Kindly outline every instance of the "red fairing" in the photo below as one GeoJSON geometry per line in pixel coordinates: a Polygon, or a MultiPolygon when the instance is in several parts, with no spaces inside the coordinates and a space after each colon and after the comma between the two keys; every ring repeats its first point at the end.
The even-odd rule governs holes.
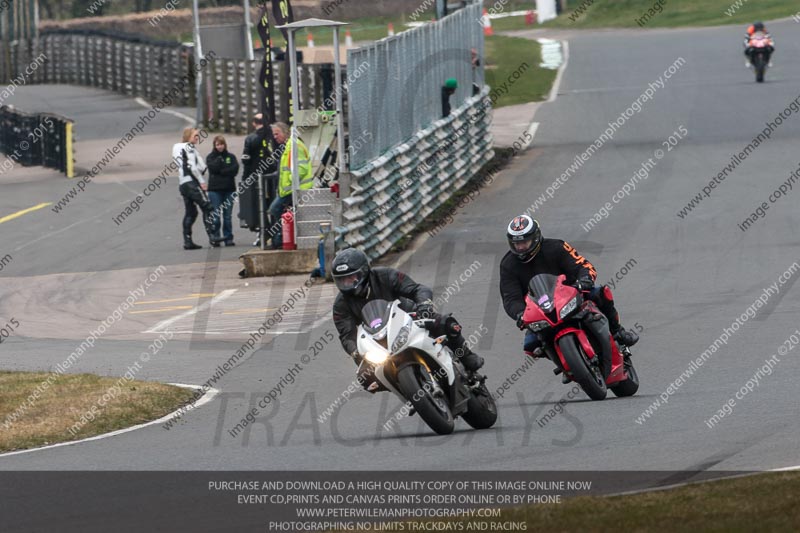
{"type": "Polygon", "coordinates": [[[527,324],[542,320],[547,320],[551,325],[555,324],[549,320],[530,295],[529,293],[525,298],[526,302],[526,308],[523,315],[523,321],[527,324]]]}
{"type": "Polygon", "coordinates": [[[573,334],[575,335],[589,359],[593,359],[596,355],[594,350],[586,334],[583,330],[576,328],[570,327],[559,331],[554,340],[554,346],[558,355],[562,365],[567,372],[571,370],[567,364],[559,345],[558,340],[566,335],[573,334]]]}
{"type": "Polygon", "coordinates": [[[614,343],[612,338],[611,346],[612,348],[612,369],[606,381],[607,385],[612,385],[618,382],[624,381],[628,379],[628,375],[624,367],[624,361],[622,356],[615,341],[614,343]]]}

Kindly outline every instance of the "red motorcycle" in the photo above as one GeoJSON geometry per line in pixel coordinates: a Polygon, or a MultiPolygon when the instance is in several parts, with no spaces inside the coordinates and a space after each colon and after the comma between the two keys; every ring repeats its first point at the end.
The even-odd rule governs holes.
{"type": "Polygon", "coordinates": [[[769,59],[774,49],[774,44],[772,40],[768,35],[761,32],[756,32],[751,36],[747,45],[750,59],[756,78],[756,82],[762,83],[764,80],[765,73],[769,64],[769,59]]]}
{"type": "Polygon", "coordinates": [[[540,336],[545,354],[556,366],[553,373],[565,375],[564,383],[575,381],[592,400],[604,400],[609,387],[617,397],[633,396],[639,389],[639,378],[630,360],[631,353],[627,346],[619,346],[610,333],[607,319],[591,300],[585,299],[579,290],[566,284],[564,275],[539,274],[531,279],[523,319],[526,327],[540,336]]]}

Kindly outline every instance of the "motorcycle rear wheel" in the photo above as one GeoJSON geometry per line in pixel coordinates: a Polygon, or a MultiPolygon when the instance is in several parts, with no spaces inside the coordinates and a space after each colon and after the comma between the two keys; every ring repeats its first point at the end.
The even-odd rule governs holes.
{"type": "Polygon", "coordinates": [[[764,76],[766,67],[764,58],[762,54],[757,54],[755,59],[754,66],[756,78],[756,82],[761,83],[764,81],[764,76]]]}
{"type": "Polygon", "coordinates": [[[433,379],[425,367],[419,364],[411,364],[398,371],[398,385],[405,398],[410,401],[415,410],[431,429],[438,434],[443,435],[452,433],[454,429],[454,418],[447,402],[442,398],[435,398],[432,394],[431,384],[433,379]]]}
{"type": "Polygon", "coordinates": [[[558,340],[558,344],[569,368],[573,378],[588,396],[593,400],[602,400],[606,398],[607,392],[607,386],[600,370],[597,366],[591,364],[583,349],[577,341],[574,335],[569,334],[562,337],[558,340]]]}

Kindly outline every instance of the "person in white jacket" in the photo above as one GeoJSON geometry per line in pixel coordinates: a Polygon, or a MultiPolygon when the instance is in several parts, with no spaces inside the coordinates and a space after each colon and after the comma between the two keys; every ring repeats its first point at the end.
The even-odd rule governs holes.
{"type": "Polygon", "coordinates": [[[172,156],[178,166],[179,174],[179,189],[184,201],[185,212],[183,220],[183,227],[184,249],[191,250],[203,248],[192,241],[192,227],[198,215],[197,207],[199,206],[203,214],[203,221],[211,246],[218,247],[221,239],[215,238],[217,222],[214,221],[212,204],[206,196],[207,184],[203,176],[207,168],[205,162],[194,146],[199,142],[199,130],[189,127],[183,130],[183,142],[173,145],[172,156]]]}

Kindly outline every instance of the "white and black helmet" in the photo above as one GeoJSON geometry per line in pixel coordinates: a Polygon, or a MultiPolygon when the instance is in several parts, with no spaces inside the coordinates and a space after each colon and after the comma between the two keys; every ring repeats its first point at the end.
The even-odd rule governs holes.
{"type": "Polygon", "coordinates": [[[368,283],[370,269],[369,260],[364,252],[355,248],[348,248],[339,252],[335,257],[332,263],[332,275],[337,287],[343,294],[359,296],[363,297],[368,283]]]}
{"type": "Polygon", "coordinates": [[[538,222],[527,215],[520,215],[511,220],[507,229],[507,238],[511,252],[524,262],[532,260],[539,251],[542,243],[542,234],[538,222]]]}

